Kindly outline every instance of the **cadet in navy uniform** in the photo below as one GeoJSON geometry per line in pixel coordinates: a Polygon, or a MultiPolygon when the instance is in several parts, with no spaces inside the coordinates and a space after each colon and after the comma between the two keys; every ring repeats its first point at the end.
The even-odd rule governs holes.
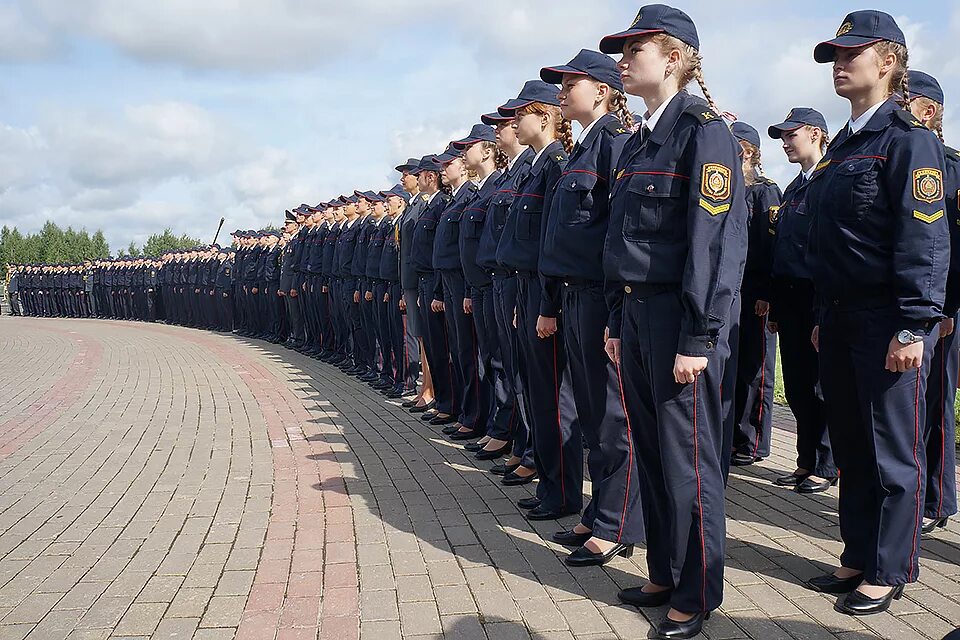
{"type": "Polygon", "coordinates": [[[542,80],[561,85],[559,96],[563,117],[578,121],[584,127],[552,198],[552,207],[545,219],[539,269],[544,285],[543,320],[551,333],[556,330],[558,317],[563,317],[563,337],[576,409],[587,446],[593,495],[579,522],[572,530],[555,533],[552,540],[578,548],[565,560],[572,566],[602,565],[617,555],[632,555],[633,543],[644,540],[632,438],[624,410],[619,372],[603,351],[603,341],[608,315],[604,296],[602,255],[609,219],[609,195],[615,166],[633,123],[616,63],[603,53],[583,49],[569,64],[541,69],[542,80]]]}
{"type": "MultiPolygon", "coordinates": [[[[960,342],[957,338],[956,322],[960,305],[960,212],[957,200],[960,189],[960,151],[945,146],[945,169],[944,178],[946,209],[950,231],[951,252],[944,307],[945,319],[940,323],[939,338],[934,353],[927,384],[926,407],[927,411],[926,434],[927,469],[923,533],[929,533],[946,526],[949,517],[957,512],[956,480],[955,415],[955,404],[958,368],[960,364],[960,342]]],[[[944,99],[943,92],[937,80],[928,74],[910,69],[908,76],[910,110],[917,119],[943,139],[942,127],[944,99]]]]}
{"type": "Polygon", "coordinates": [[[433,264],[437,277],[433,304],[441,303],[445,318],[454,376],[455,394],[460,400],[460,412],[455,423],[444,428],[443,432],[454,440],[475,439],[485,435],[492,394],[489,384],[480,379],[476,330],[472,319],[465,313],[463,302],[465,297],[466,285],[460,258],[459,241],[461,221],[466,204],[475,197],[476,185],[468,179],[461,152],[451,144],[444,153],[439,155],[435,160],[442,170],[442,177],[451,190],[451,199],[439,216],[434,243],[433,264]]]}
{"type": "Polygon", "coordinates": [[[476,442],[465,445],[466,449],[474,452],[477,460],[493,460],[512,450],[512,438],[519,415],[511,396],[510,385],[503,366],[502,350],[499,344],[491,274],[478,262],[478,253],[485,220],[490,203],[497,192],[501,171],[506,165],[507,157],[497,149],[495,129],[487,123],[473,126],[468,136],[452,144],[463,152],[463,161],[468,171],[474,172],[478,176],[477,191],[465,206],[461,220],[459,238],[459,257],[467,289],[463,302],[463,311],[472,318],[477,341],[479,381],[489,395],[489,413],[484,436],[476,442]]]}
{"type": "Polygon", "coordinates": [[[937,339],[949,263],[949,240],[944,198],[944,151],[936,136],[897,103],[892,94],[906,91],[907,49],[904,36],[892,17],[879,11],[857,11],[846,16],[835,39],[818,44],[813,55],[819,63],[832,62],[835,92],[851,102],[851,119],[835,138],[811,179],[807,202],[814,215],[808,252],[821,310],[813,338],[819,349],[821,379],[832,443],[840,473],[840,530],[844,545],[837,571],[808,581],[811,588],[830,593],[851,592],[836,605],[843,614],[864,615],[884,611],[917,576],[926,464],[923,438],[926,380],[937,339]]]}
{"type": "Polygon", "coordinates": [[[233,273],[235,250],[231,248],[220,249],[218,256],[218,261],[215,282],[215,298],[218,311],[216,327],[218,331],[227,332],[232,331],[234,322],[233,295],[233,273]]]}
{"type": "Polygon", "coordinates": [[[366,285],[362,293],[364,300],[370,307],[372,321],[370,342],[375,346],[374,360],[380,360],[379,371],[375,371],[376,376],[368,380],[368,384],[379,390],[393,387],[393,364],[390,342],[389,329],[382,314],[383,299],[387,291],[386,281],[380,278],[380,264],[387,233],[393,229],[385,219],[386,210],[384,198],[378,192],[367,192],[372,204],[370,219],[373,226],[369,235],[365,269],[366,285]]]}
{"type": "Polygon", "coordinates": [[[348,357],[336,366],[353,375],[363,370],[359,363],[358,354],[358,335],[360,328],[359,305],[353,301],[356,288],[356,280],[352,272],[353,259],[356,241],[360,226],[357,216],[357,195],[352,195],[343,198],[345,205],[343,209],[345,220],[337,240],[334,262],[334,273],[337,278],[337,296],[340,301],[347,344],[346,352],[348,357]]]}
{"type": "Polygon", "coordinates": [[[283,345],[291,348],[296,342],[294,336],[299,336],[301,331],[298,303],[290,294],[293,287],[293,266],[300,250],[299,227],[295,216],[290,210],[285,210],[284,232],[291,237],[282,250],[281,271],[278,294],[284,301],[288,323],[288,331],[283,345]]]}
{"type": "Polygon", "coordinates": [[[769,330],[778,335],[785,396],[796,421],[797,437],[797,466],[794,471],[775,479],[776,485],[792,487],[801,493],[823,492],[836,481],[837,471],[833,456],[819,381],[819,365],[817,353],[809,339],[816,323],[814,291],[810,271],[805,260],[811,217],[806,201],[807,188],[816,165],[821,161],[829,143],[827,126],[824,117],[818,111],[804,107],[794,107],[781,124],[770,125],[768,133],[771,138],[781,140],[787,160],[801,166],[801,172],[788,186],[784,192],[780,209],[771,216],[770,230],[774,239],[770,260],[771,282],[768,319],[769,330]]]}
{"type": "Polygon", "coordinates": [[[722,601],[725,536],[724,469],[729,452],[724,449],[724,412],[719,387],[729,359],[728,337],[732,310],[745,263],[747,214],[739,146],[716,110],[703,83],[696,26],[684,12],[662,5],[643,6],[629,29],[602,39],[600,50],[609,53],[622,52],[621,74],[627,93],[642,97],[648,110],[640,130],[627,141],[615,174],[604,260],[610,310],[608,354],[622,369],[626,410],[635,439],[647,541],[648,584],[620,592],[621,600],[639,606],[672,605],[657,629],[659,638],[691,638],[699,633],[706,618],[722,601]],[[696,79],[708,101],[691,96],[683,88],[696,79]]]}
{"type": "Polygon", "coordinates": [[[379,279],[383,281],[385,292],[381,301],[382,332],[388,342],[386,349],[393,364],[392,386],[381,391],[388,397],[397,398],[415,394],[415,377],[411,386],[407,387],[408,369],[410,362],[404,330],[404,315],[401,311],[399,303],[403,296],[401,281],[400,248],[399,249],[400,225],[409,195],[399,183],[388,191],[382,191],[378,194],[384,198],[387,209],[385,218],[382,223],[384,236],[379,265],[379,279]]]}
{"type": "Polygon", "coordinates": [[[332,336],[331,343],[328,347],[329,352],[321,356],[321,360],[337,367],[347,359],[347,346],[349,342],[347,334],[343,305],[339,293],[339,283],[336,271],[336,251],[339,237],[346,225],[346,218],[343,212],[344,202],[338,198],[330,201],[328,211],[332,211],[333,221],[332,226],[326,237],[323,255],[323,271],[324,275],[323,290],[327,297],[330,313],[330,332],[332,336]]]}
{"type": "Polygon", "coordinates": [[[419,277],[411,259],[413,235],[419,216],[426,204],[420,193],[417,176],[413,172],[419,164],[419,159],[409,158],[406,163],[395,168],[401,175],[401,185],[407,196],[407,202],[398,222],[398,234],[397,238],[399,257],[400,281],[403,297],[395,301],[402,314],[401,321],[404,333],[404,346],[403,351],[405,374],[403,396],[415,396],[405,400],[401,405],[415,413],[433,402],[432,382],[423,352],[424,324],[423,311],[418,304],[419,277]],[[418,391],[417,383],[422,369],[423,382],[418,391]]]}
{"type": "MultiPolygon", "coordinates": [[[[518,286],[516,315],[523,396],[531,426],[536,473],[539,477],[536,503],[526,516],[533,520],[549,520],[580,512],[582,507],[583,453],[582,438],[569,376],[565,375],[566,355],[559,326],[553,334],[545,329],[540,319],[551,314],[553,301],[544,297],[538,271],[544,215],[551,211],[551,201],[573,144],[570,122],[561,116],[556,86],[539,80],[526,82],[517,99],[509,101],[499,109],[501,115],[514,117],[513,127],[520,143],[533,147],[536,154],[526,177],[518,184],[498,246],[497,259],[501,266],[516,271],[518,286]]],[[[533,476],[518,469],[504,476],[504,484],[529,482],[533,476]]]]}
{"type": "Polygon", "coordinates": [[[779,211],[782,197],[778,186],[760,173],[761,162],[760,135],[751,125],[736,121],[730,129],[741,145],[749,222],[748,251],[741,291],[741,308],[735,347],[731,349],[737,358],[733,413],[734,428],[731,464],[738,466],[749,465],[769,455],[772,430],[772,414],[776,366],[777,340],[767,327],[770,292],[770,256],[773,236],[770,232],[772,219],[779,211]]]}
{"type": "Polygon", "coordinates": [[[424,156],[414,171],[425,205],[417,221],[411,241],[410,260],[418,275],[418,301],[423,327],[424,350],[431,374],[435,401],[424,405],[411,407],[411,411],[422,412],[421,419],[444,424],[455,422],[460,410],[460,390],[454,387],[454,377],[449,353],[447,332],[442,309],[434,310],[432,306],[436,288],[436,280],[439,276],[433,269],[433,248],[439,214],[446,208],[449,197],[440,190],[440,166],[435,163],[435,156],[424,156]]]}
{"type": "MultiPolygon", "coordinates": [[[[520,401],[522,386],[519,378],[517,332],[514,322],[517,294],[517,281],[516,274],[497,263],[497,249],[515,193],[516,187],[526,176],[535,153],[532,148],[519,142],[512,124],[513,119],[494,112],[481,116],[481,122],[494,127],[498,152],[505,154],[507,164],[485,211],[470,211],[470,220],[482,224],[475,259],[478,266],[490,274],[496,337],[506,385],[502,399],[497,392],[497,414],[510,412],[508,439],[512,441],[512,456],[506,461],[491,468],[491,473],[504,476],[520,469],[512,478],[517,481],[524,481],[535,472],[532,443],[526,414],[520,401]]],[[[501,442],[492,437],[475,454],[486,459],[500,449],[501,442]]]]}
{"type": "Polygon", "coordinates": [[[359,309],[359,329],[355,340],[360,347],[356,349],[359,359],[357,369],[362,369],[352,373],[362,381],[369,382],[377,379],[375,360],[376,339],[374,325],[372,299],[365,299],[365,293],[368,289],[368,279],[366,275],[366,262],[370,241],[377,225],[370,215],[373,193],[354,191],[358,198],[357,207],[359,229],[357,233],[352,270],[355,281],[353,300],[359,309]]]}

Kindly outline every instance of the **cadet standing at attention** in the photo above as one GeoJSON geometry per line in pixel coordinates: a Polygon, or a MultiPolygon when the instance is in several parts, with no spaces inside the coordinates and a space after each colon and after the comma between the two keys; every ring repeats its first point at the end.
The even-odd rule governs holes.
{"type": "Polygon", "coordinates": [[[844,546],[838,570],[807,582],[811,588],[828,593],[848,593],[836,606],[843,614],[866,615],[884,611],[917,576],[926,468],[923,435],[926,414],[926,380],[939,332],[949,260],[949,240],[944,198],[944,151],[938,139],[898,103],[909,95],[906,79],[908,52],[904,34],[890,15],[877,11],[857,11],[844,18],[835,38],[815,46],[815,61],[832,64],[835,91],[850,102],[851,115],[811,178],[807,202],[814,215],[808,252],[821,309],[813,338],[819,349],[821,378],[831,439],[840,473],[840,531],[844,546]]]}

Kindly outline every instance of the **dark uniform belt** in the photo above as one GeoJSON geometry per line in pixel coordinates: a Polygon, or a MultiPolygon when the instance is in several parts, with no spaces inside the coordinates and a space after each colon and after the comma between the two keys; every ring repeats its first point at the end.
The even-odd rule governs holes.
{"type": "Polygon", "coordinates": [[[626,283],[623,288],[625,294],[638,299],[645,299],[668,292],[680,290],[680,283],[626,283]]]}

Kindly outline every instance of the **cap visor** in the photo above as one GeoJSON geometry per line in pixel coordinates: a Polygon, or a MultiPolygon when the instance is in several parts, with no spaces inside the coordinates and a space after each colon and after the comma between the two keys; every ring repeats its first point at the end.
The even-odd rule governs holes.
{"type": "Polygon", "coordinates": [[[516,99],[510,100],[502,106],[498,108],[498,113],[502,116],[509,118],[515,117],[516,111],[532,103],[532,101],[528,101],[516,99]]]}
{"type": "Polygon", "coordinates": [[[650,34],[658,33],[662,33],[663,29],[645,30],[641,30],[627,29],[629,30],[606,36],[601,41],[599,47],[601,52],[609,54],[621,53],[623,48],[623,40],[650,34]]]}
{"type": "Polygon", "coordinates": [[[872,38],[861,36],[845,35],[820,43],[815,47],[814,54],[815,61],[822,64],[834,61],[835,57],[835,49],[839,48],[846,49],[857,48],[873,44],[882,40],[881,38],[872,38]]]}
{"type": "Polygon", "coordinates": [[[561,84],[563,75],[568,74],[581,75],[585,76],[589,74],[565,65],[564,66],[554,67],[546,67],[541,69],[540,76],[542,81],[552,84],[561,84]]]}
{"type": "Polygon", "coordinates": [[[787,121],[776,125],[771,125],[768,129],[768,134],[770,138],[779,139],[782,137],[782,133],[794,131],[804,126],[804,123],[791,122],[787,121]]]}

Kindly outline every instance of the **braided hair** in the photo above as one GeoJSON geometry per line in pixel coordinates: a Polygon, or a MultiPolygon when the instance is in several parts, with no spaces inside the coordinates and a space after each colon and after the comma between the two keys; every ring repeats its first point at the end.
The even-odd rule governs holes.
{"type": "Polygon", "coordinates": [[[897,59],[897,67],[891,72],[888,90],[888,96],[900,93],[899,104],[905,109],[909,109],[910,99],[908,77],[908,67],[909,55],[907,47],[898,43],[882,41],[872,45],[878,55],[882,57],[891,54],[895,55],[897,59]]]}
{"type": "Polygon", "coordinates": [[[611,95],[609,103],[609,108],[611,113],[615,113],[618,118],[626,130],[632,130],[635,124],[634,118],[632,113],[629,109],[626,95],[622,92],[611,88],[611,95]]]}
{"type": "Polygon", "coordinates": [[[702,57],[697,49],[670,35],[662,33],[653,36],[652,41],[659,47],[662,54],[666,56],[674,49],[679,50],[681,58],[680,63],[680,70],[678,78],[678,84],[681,89],[685,88],[691,81],[696,81],[709,106],[718,114],[722,113],[706,85],[702,69],[702,57]]]}
{"type": "Polygon", "coordinates": [[[555,124],[555,133],[556,137],[561,143],[567,153],[572,152],[574,141],[571,122],[562,116],[559,107],[538,102],[533,102],[517,111],[518,116],[529,114],[548,115],[552,117],[555,124]]]}

